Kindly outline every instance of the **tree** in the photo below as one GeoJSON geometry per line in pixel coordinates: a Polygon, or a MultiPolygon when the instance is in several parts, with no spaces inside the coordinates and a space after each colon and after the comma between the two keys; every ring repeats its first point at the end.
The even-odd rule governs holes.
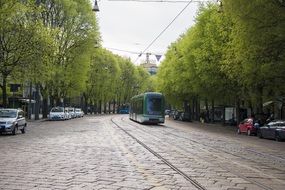
{"type": "MultiPolygon", "coordinates": [[[[39,55],[42,55],[47,48],[48,44],[48,37],[44,31],[43,27],[40,23],[33,19],[34,11],[35,11],[34,4],[28,3],[21,3],[15,0],[11,1],[2,2],[0,8],[0,66],[0,72],[2,80],[0,86],[2,90],[2,95],[3,106],[6,107],[7,105],[7,81],[9,77],[19,76],[19,70],[22,77],[23,72],[22,68],[26,68],[30,65],[35,62],[39,55]]],[[[15,77],[15,80],[21,81],[18,77],[15,77]]]]}
{"type": "Polygon", "coordinates": [[[284,74],[285,66],[285,52],[284,48],[285,44],[285,11],[284,3],[277,0],[275,1],[267,0],[244,2],[240,0],[235,1],[231,0],[226,0],[224,3],[226,16],[231,18],[234,22],[232,34],[231,51],[228,51],[228,56],[234,58],[230,60],[228,58],[228,64],[235,68],[233,71],[234,75],[239,75],[244,89],[244,98],[246,98],[257,105],[256,112],[262,112],[262,104],[265,99],[273,99],[285,95],[284,86],[285,78],[284,74]],[[233,53],[234,52],[233,56],[229,55],[233,53]]]}
{"type": "Polygon", "coordinates": [[[91,58],[94,45],[99,42],[99,36],[98,27],[95,16],[91,11],[90,2],[86,0],[72,1],[47,0],[42,2],[41,6],[44,8],[41,14],[42,21],[48,28],[52,28],[56,32],[54,39],[56,45],[56,49],[51,60],[53,65],[52,79],[46,83],[48,84],[46,89],[52,97],[52,99],[56,99],[59,104],[60,99],[78,95],[85,90],[87,75],[91,62],[91,58]]]}

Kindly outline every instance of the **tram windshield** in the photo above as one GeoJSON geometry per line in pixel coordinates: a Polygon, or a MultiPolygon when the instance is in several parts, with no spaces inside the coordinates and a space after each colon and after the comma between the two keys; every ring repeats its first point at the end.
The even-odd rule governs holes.
{"type": "Polygon", "coordinates": [[[159,97],[149,97],[147,100],[147,113],[151,115],[157,115],[161,114],[161,98],[159,97]]]}

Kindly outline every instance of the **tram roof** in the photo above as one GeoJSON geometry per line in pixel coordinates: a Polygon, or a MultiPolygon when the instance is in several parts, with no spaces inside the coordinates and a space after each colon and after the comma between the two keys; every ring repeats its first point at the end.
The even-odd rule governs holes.
{"type": "Polygon", "coordinates": [[[162,96],[162,93],[156,92],[144,92],[146,93],[142,93],[131,98],[131,99],[145,96],[152,95],[158,95],[162,96]]]}

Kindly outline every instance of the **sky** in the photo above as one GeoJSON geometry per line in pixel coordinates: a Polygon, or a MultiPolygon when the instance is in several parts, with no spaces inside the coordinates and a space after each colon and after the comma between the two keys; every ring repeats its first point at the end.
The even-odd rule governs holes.
{"type": "MultiPolygon", "coordinates": [[[[146,60],[146,53],[150,53],[150,59],[157,64],[159,64],[155,55],[162,55],[161,61],[163,59],[169,45],[178,39],[180,35],[186,32],[194,23],[199,4],[197,1],[189,4],[189,5],[177,18],[161,36],[140,56],[138,55],[145,50],[173,20],[185,7],[188,3],[174,0],[177,3],[169,2],[171,3],[161,2],[147,2],[116,0],[99,0],[98,4],[100,11],[96,12],[101,34],[103,47],[115,53],[124,57],[129,57],[137,65],[146,60]]],[[[92,5],[94,4],[94,0],[92,0],[92,5]]]]}

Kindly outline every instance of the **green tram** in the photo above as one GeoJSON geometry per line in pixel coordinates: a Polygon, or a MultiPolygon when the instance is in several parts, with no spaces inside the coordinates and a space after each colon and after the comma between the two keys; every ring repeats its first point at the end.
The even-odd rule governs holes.
{"type": "Polygon", "coordinates": [[[164,96],[160,93],[152,92],[148,92],[138,95],[137,95],[131,98],[130,105],[129,118],[140,123],[151,123],[153,124],[164,123],[165,119],[165,112],[164,114],[165,106],[165,100],[164,96]]]}

